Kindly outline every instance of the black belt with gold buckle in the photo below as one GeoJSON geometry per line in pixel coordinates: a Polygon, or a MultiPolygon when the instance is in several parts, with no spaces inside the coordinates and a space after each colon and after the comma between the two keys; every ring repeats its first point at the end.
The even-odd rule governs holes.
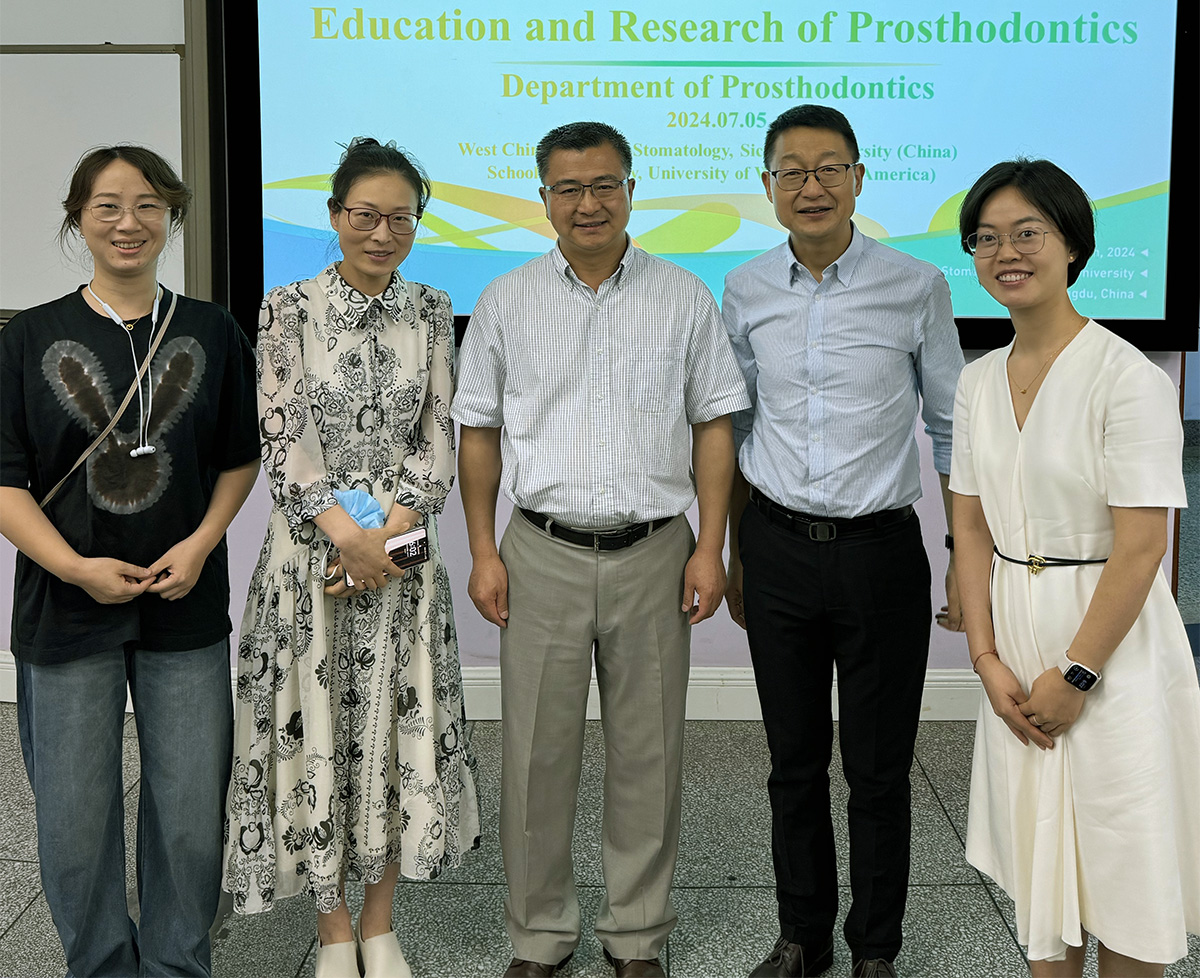
{"type": "Polygon", "coordinates": [[[1014,564],[1026,566],[1030,574],[1035,576],[1048,567],[1074,566],[1106,563],[1108,558],[1086,559],[1063,558],[1033,554],[1029,554],[1026,559],[1021,559],[1010,557],[999,551],[998,547],[993,546],[994,553],[1003,560],[1014,564]]]}
{"type": "Polygon", "coordinates": [[[521,508],[519,512],[531,524],[556,538],[577,546],[586,547],[598,552],[624,549],[645,538],[671,521],[674,517],[633,524],[619,529],[592,531],[568,527],[543,514],[521,508]]]}

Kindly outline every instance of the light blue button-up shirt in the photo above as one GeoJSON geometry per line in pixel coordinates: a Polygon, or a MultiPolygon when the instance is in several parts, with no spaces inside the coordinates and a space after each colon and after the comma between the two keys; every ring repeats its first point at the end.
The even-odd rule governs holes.
{"type": "Polygon", "coordinates": [[[874,241],[855,229],[848,249],[824,271],[821,283],[796,260],[787,242],[730,271],[725,280],[722,316],[751,399],[751,407],[732,416],[740,468],[749,483],[789,509],[822,516],[849,518],[911,504],[921,496],[919,457],[915,434],[918,405],[932,439],[936,471],[949,473],[954,395],[963,360],[946,280],[936,267],[874,241]]]}
{"type": "Polygon", "coordinates": [[[715,300],[699,278],[676,265],[629,245],[616,272],[594,291],[576,277],[559,247],[493,280],[480,295],[464,340],[451,416],[465,426],[503,427],[501,488],[514,503],[579,528],[603,528],[670,517],[686,510],[696,498],[690,455],[689,427],[744,409],[748,402],[744,384],[726,339],[715,300]]]}

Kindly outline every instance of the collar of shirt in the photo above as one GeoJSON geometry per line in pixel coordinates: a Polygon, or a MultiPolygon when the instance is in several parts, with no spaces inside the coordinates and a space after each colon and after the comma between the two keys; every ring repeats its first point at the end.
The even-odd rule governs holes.
{"type": "MultiPolygon", "coordinates": [[[[601,288],[622,289],[628,280],[644,262],[646,256],[634,246],[627,234],[626,239],[626,249],[614,273],[602,283],[601,288]]],[[[555,270],[570,287],[580,286],[591,289],[576,275],[557,242],[549,254],[555,270]]]]}
{"type": "MultiPolygon", "coordinates": [[[[846,250],[823,271],[822,283],[832,277],[844,286],[849,287],[855,271],[864,252],[864,235],[852,226],[852,238],[846,250]]],[[[789,242],[785,242],[785,248],[781,253],[787,262],[790,285],[795,285],[797,281],[805,276],[810,283],[815,283],[815,276],[796,258],[789,242]]]]}
{"type": "Polygon", "coordinates": [[[365,324],[367,310],[377,302],[387,314],[397,321],[401,320],[407,293],[407,285],[397,270],[392,275],[390,282],[381,295],[369,297],[346,282],[337,270],[337,265],[330,265],[318,275],[317,280],[328,299],[338,325],[344,329],[362,328],[365,324]]]}

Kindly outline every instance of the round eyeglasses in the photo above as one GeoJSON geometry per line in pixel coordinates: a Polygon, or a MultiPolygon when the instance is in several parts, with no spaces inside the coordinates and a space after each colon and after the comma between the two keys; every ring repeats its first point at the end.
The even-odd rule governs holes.
{"type": "Polygon", "coordinates": [[[375,229],[385,217],[389,228],[395,234],[405,236],[414,234],[420,220],[420,215],[402,212],[385,215],[375,210],[366,208],[346,209],[348,223],[352,228],[362,231],[370,231],[375,229]]]}
{"type": "Polygon", "coordinates": [[[87,206],[87,211],[93,220],[103,223],[113,223],[119,221],[126,212],[131,213],[138,222],[147,225],[161,224],[168,211],[167,205],[160,202],[142,202],[129,207],[110,202],[99,202],[87,206]]]}
{"type": "Polygon", "coordinates": [[[839,164],[829,164],[813,169],[790,168],[767,171],[781,190],[789,191],[802,189],[811,173],[822,187],[831,188],[838,187],[845,183],[848,173],[857,163],[841,163],[839,164]]]}
{"type": "Polygon", "coordinates": [[[585,190],[590,190],[597,200],[613,199],[628,182],[627,178],[619,181],[613,180],[596,181],[590,184],[582,184],[570,182],[563,182],[543,188],[562,202],[577,202],[581,200],[585,190]]]}
{"type": "Polygon", "coordinates": [[[995,255],[999,250],[1001,238],[1007,237],[1015,250],[1022,254],[1028,255],[1037,253],[1044,247],[1046,235],[1058,232],[1039,228],[1023,228],[1010,234],[987,231],[972,233],[963,240],[967,248],[975,257],[986,258],[995,255]]]}

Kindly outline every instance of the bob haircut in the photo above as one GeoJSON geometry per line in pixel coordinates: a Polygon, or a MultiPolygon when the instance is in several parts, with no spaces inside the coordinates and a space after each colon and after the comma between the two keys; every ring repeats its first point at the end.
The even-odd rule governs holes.
{"type": "Polygon", "coordinates": [[[632,152],[626,137],[612,126],[604,123],[587,121],[566,124],[551,130],[540,140],[536,148],[535,157],[539,178],[544,182],[551,154],[556,150],[580,151],[610,144],[617,153],[627,178],[632,170],[632,152]]]}
{"type": "Polygon", "coordinates": [[[79,160],[72,174],[67,195],[62,204],[65,214],[58,233],[59,244],[63,246],[71,234],[79,231],[82,211],[91,198],[96,178],[113,161],[122,160],[137,168],[149,185],[168,207],[170,215],[170,232],[174,234],[180,230],[185,219],[193,193],[178,176],[171,164],[155,151],[142,146],[131,144],[118,144],[94,148],[86,152],[79,160]]]}
{"type": "Polygon", "coordinates": [[[774,148],[780,134],[793,128],[810,128],[830,130],[842,136],[853,158],[851,162],[858,163],[860,158],[859,148],[855,134],[847,118],[837,109],[817,104],[802,104],[786,110],[771,123],[765,137],[763,158],[765,171],[771,169],[774,148]]]}
{"type": "Polygon", "coordinates": [[[341,156],[339,165],[330,178],[331,194],[328,203],[330,213],[335,214],[342,210],[344,202],[355,182],[361,178],[383,173],[394,172],[410,184],[418,197],[417,216],[422,216],[432,193],[431,182],[420,164],[400,150],[393,141],[383,144],[371,137],[358,136],[352,139],[341,156]]]}
{"type": "Polygon", "coordinates": [[[1069,264],[1067,272],[1068,287],[1074,284],[1095,250],[1095,221],[1093,205],[1087,195],[1072,177],[1051,161],[1019,157],[993,165],[973,185],[962,202],[959,214],[960,239],[963,250],[969,254],[966,238],[977,230],[981,212],[987,201],[994,193],[1007,187],[1013,187],[1058,229],[1070,249],[1075,252],[1075,261],[1069,264]]]}

